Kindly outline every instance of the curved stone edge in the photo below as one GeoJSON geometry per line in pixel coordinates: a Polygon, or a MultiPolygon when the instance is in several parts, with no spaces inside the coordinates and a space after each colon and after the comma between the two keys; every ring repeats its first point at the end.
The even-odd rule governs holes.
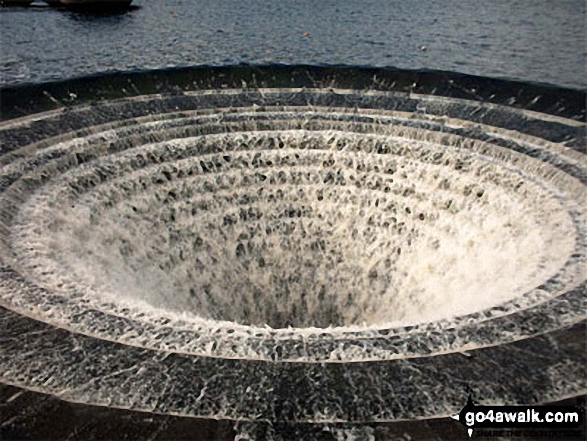
{"type": "Polygon", "coordinates": [[[147,350],[79,335],[0,309],[0,325],[3,331],[0,337],[0,381],[56,396],[67,401],[165,414],[221,419],[327,423],[348,422],[381,422],[445,416],[457,413],[462,407],[464,393],[469,387],[488,404],[537,404],[580,394],[587,389],[586,371],[587,355],[584,345],[587,321],[547,334],[512,343],[460,353],[410,359],[342,364],[281,363],[210,358],[147,350]]]}
{"type": "Polygon", "coordinates": [[[451,72],[424,69],[410,70],[391,67],[357,67],[341,65],[284,65],[280,64],[258,65],[241,64],[234,66],[203,66],[100,74],[41,84],[25,84],[1,88],[0,121],[65,106],[78,98],[87,102],[149,94],[167,94],[180,95],[187,90],[274,87],[307,87],[366,89],[446,96],[506,105],[579,120],[585,120],[585,91],[562,88],[546,84],[526,83],[504,79],[489,78],[451,72]]]}
{"type": "MultiPolygon", "coordinates": [[[[67,402],[47,395],[0,383],[0,436],[4,439],[34,440],[43,439],[62,439],[109,440],[122,438],[167,440],[194,439],[232,441],[238,436],[251,439],[276,440],[308,440],[333,441],[346,434],[355,436],[355,441],[362,441],[360,435],[365,434],[368,440],[434,439],[440,441],[444,440],[467,439],[466,430],[461,424],[450,418],[445,418],[389,423],[316,425],[303,423],[293,424],[250,422],[177,417],[168,415],[150,414],[67,402]]],[[[576,406],[585,410],[587,404],[585,395],[550,404],[576,406]]],[[[577,434],[577,441],[585,439],[586,430],[585,425],[577,434]]]]}
{"type": "MultiPolygon", "coordinates": [[[[505,326],[499,326],[500,332],[491,327],[482,328],[484,332],[476,332],[480,329],[470,323],[465,324],[466,328],[475,329],[476,333],[469,335],[468,329],[457,332],[453,328],[448,336],[441,335],[433,329],[429,344],[424,344],[419,337],[413,342],[407,344],[400,339],[387,337],[389,330],[382,330],[382,338],[378,335],[369,337],[373,342],[373,350],[380,355],[357,357],[361,361],[391,358],[400,358],[404,355],[411,356],[426,356],[432,352],[431,346],[437,348],[441,346],[443,351],[451,351],[495,344],[503,336],[505,328],[506,341],[511,341],[515,332],[509,330],[520,330],[520,336],[524,337],[533,332],[548,331],[561,326],[567,326],[581,318],[585,312],[585,283],[571,294],[571,300],[567,306],[567,299],[562,299],[555,304],[558,312],[557,316],[565,319],[558,321],[548,315],[549,309],[554,305],[541,305],[539,317],[532,320],[530,325],[526,324],[519,326],[519,322],[526,321],[527,317],[523,316],[512,325],[510,318],[505,319],[505,326]],[[463,348],[458,346],[465,344],[463,348]]],[[[296,355],[296,347],[300,342],[294,340],[283,347],[271,339],[265,339],[257,344],[256,352],[262,354],[257,358],[266,359],[300,361],[296,355]],[[280,347],[276,353],[275,347],[280,347]]],[[[335,342],[318,338],[318,343],[312,342],[311,350],[318,361],[329,361],[331,354],[335,353],[340,344],[354,344],[355,336],[351,335],[347,338],[339,339],[335,342]]],[[[94,323],[98,322],[103,323],[109,322],[113,325],[121,319],[96,320],[95,314],[101,314],[95,311],[91,311],[87,316],[77,316],[81,321],[94,323]]],[[[38,315],[32,310],[24,310],[17,305],[22,299],[4,304],[34,317],[38,315]]],[[[207,355],[235,357],[231,350],[226,350],[207,355]]],[[[144,335],[141,331],[137,341],[124,341],[128,344],[141,345],[140,340],[144,335]]],[[[155,347],[158,350],[174,350],[172,341],[171,345],[155,347]]],[[[120,330],[126,327],[126,322],[115,328],[119,330],[116,334],[120,337],[120,330]]],[[[305,95],[301,92],[296,94],[297,100],[305,95]]],[[[174,334],[174,330],[166,329],[169,333],[174,334]]],[[[341,362],[355,361],[346,359],[341,362]]],[[[180,352],[184,349],[175,348],[180,352]]],[[[301,102],[306,102],[304,97],[301,102]]],[[[40,303],[35,300],[34,304],[40,303]]]]}
{"type": "MultiPolygon", "coordinates": [[[[286,101],[288,106],[302,107],[307,106],[348,109],[354,108],[395,111],[424,114],[430,116],[456,118],[540,137],[555,142],[565,142],[573,149],[585,152],[585,118],[572,119],[515,108],[507,105],[498,105],[448,96],[402,93],[394,90],[370,92],[348,89],[313,89],[276,87],[262,90],[225,89],[221,90],[187,90],[179,94],[149,94],[123,99],[115,97],[108,101],[89,102],[80,97],[69,103],[61,101],[55,109],[6,121],[0,124],[0,136],[5,152],[66,132],[72,132],[85,129],[89,126],[100,125],[157,115],[198,110],[225,109],[254,106],[265,107],[279,107],[286,101]],[[440,104],[430,101],[431,98],[441,98],[450,100],[440,104]]],[[[580,91],[571,91],[573,99],[587,98],[580,91]]],[[[573,113],[585,112],[584,102],[582,107],[574,108],[573,113]]],[[[0,95],[4,98],[5,92],[0,88],[0,95]]]]}
{"type": "MultiPolygon", "coordinates": [[[[441,329],[424,329],[403,334],[394,334],[385,329],[375,331],[374,335],[344,334],[333,339],[331,334],[325,333],[326,338],[321,338],[318,331],[315,338],[301,339],[294,336],[279,338],[278,334],[246,339],[250,355],[246,357],[238,356],[231,348],[234,344],[243,345],[245,341],[230,334],[213,332],[209,335],[186,329],[176,329],[151,323],[145,323],[94,309],[80,310],[79,305],[69,302],[75,322],[76,328],[70,328],[65,322],[59,325],[75,334],[82,328],[87,338],[105,338],[105,329],[108,333],[108,340],[148,350],[207,357],[240,359],[245,362],[266,361],[315,364],[322,363],[346,364],[373,361],[397,360],[431,356],[489,347],[512,341],[524,341],[534,335],[547,333],[583,321],[587,313],[587,281],[565,293],[525,309],[484,321],[456,322],[452,326],[441,329]],[[214,346],[210,353],[203,353],[201,347],[214,346]],[[202,339],[194,345],[192,340],[196,333],[202,339]],[[355,349],[351,357],[345,356],[351,349],[355,349]]],[[[21,297],[0,297],[0,306],[27,316],[29,320],[42,320],[43,299],[53,298],[35,295],[37,289],[32,289],[26,280],[22,279],[11,270],[0,266],[0,277],[8,274],[13,277],[0,279],[0,287],[12,286],[7,292],[12,292],[20,286],[21,297]]]]}

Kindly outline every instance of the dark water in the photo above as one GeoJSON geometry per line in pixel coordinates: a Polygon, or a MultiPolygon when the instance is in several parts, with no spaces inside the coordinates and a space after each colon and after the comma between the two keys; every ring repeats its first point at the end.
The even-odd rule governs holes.
{"type": "Polygon", "coordinates": [[[587,87],[587,53],[586,2],[582,0],[494,0],[488,1],[464,0],[364,0],[135,0],[136,9],[118,15],[92,16],[46,8],[4,8],[0,10],[0,84],[35,82],[113,70],[141,69],[204,64],[222,65],[238,63],[290,63],[343,64],[441,69],[487,76],[502,77],[583,88],[587,87]]]}

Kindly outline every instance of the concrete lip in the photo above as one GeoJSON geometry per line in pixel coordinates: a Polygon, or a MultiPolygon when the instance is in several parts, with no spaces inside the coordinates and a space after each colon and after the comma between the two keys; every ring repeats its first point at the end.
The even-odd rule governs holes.
{"type": "Polygon", "coordinates": [[[584,392],[584,346],[561,347],[547,336],[583,324],[585,309],[587,172],[583,92],[444,73],[385,69],[243,66],[124,74],[3,90],[3,115],[15,116],[0,123],[0,138],[3,144],[0,209],[2,215],[0,301],[7,334],[0,342],[7,357],[0,364],[1,381],[78,402],[180,415],[249,420],[326,421],[387,421],[448,415],[459,407],[463,381],[490,400],[514,403],[552,401],[584,392]],[[517,353],[518,343],[534,348],[543,358],[517,353]],[[26,335],[26,350],[14,343],[18,335],[26,335]],[[310,396],[291,397],[292,391],[305,388],[310,396]],[[528,385],[523,394],[514,381],[528,385]]]}

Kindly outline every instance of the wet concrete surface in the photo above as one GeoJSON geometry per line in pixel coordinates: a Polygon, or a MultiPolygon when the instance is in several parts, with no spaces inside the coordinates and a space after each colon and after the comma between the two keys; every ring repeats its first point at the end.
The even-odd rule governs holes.
{"type": "MultiPolygon", "coordinates": [[[[242,432],[234,421],[179,417],[108,408],[67,402],[51,396],[26,390],[8,385],[0,384],[0,440],[120,440],[232,440],[242,432]]],[[[468,438],[464,426],[449,418],[434,419],[370,425],[368,432],[377,440],[464,440],[468,438]]],[[[254,432],[258,439],[269,437],[291,440],[302,439],[333,440],[337,438],[337,431],[344,431],[345,427],[303,424],[291,425],[275,423],[271,426],[259,422],[255,427],[243,425],[244,430],[249,433],[254,432]]],[[[586,396],[556,402],[561,405],[576,405],[584,410],[586,406],[586,396]]],[[[585,430],[585,426],[581,431],[577,431],[577,438],[563,438],[584,440],[585,430]]],[[[479,439],[500,439],[485,437],[475,437],[479,439]]],[[[527,437],[515,439],[533,439],[527,437]]]]}

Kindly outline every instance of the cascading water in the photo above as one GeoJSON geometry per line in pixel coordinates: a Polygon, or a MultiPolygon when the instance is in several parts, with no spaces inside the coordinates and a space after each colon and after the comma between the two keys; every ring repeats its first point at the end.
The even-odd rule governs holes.
{"type": "Polygon", "coordinates": [[[241,67],[130,74],[5,90],[0,135],[2,146],[0,185],[1,249],[0,303],[7,336],[1,340],[0,378],[5,382],[60,396],[66,400],[153,412],[227,419],[325,423],[390,421],[447,415],[461,408],[465,383],[490,400],[508,402],[542,402],[582,393],[586,387],[581,365],[585,360],[584,349],[564,349],[559,334],[582,324],[585,317],[587,208],[584,93],[445,73],[339,68],[241,67]],[[537,354],[517,352],[520,339],[537,354]],[[24,346],[13,339],[26,335],[24,346]]]}

